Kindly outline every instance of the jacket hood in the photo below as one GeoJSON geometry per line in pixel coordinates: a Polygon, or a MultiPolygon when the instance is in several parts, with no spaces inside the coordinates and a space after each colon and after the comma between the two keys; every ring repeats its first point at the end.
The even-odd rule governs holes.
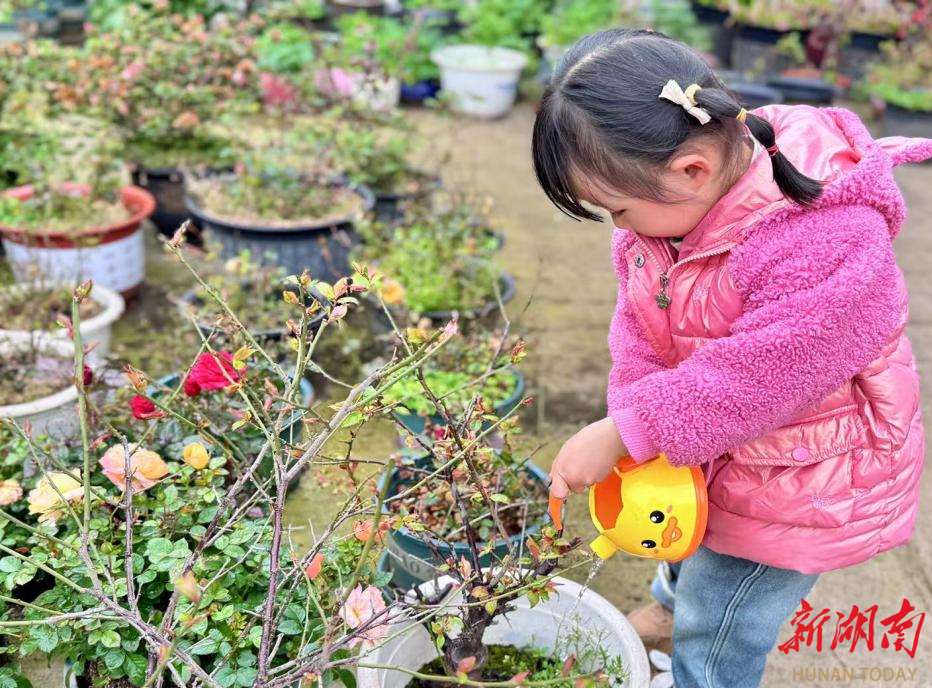
{"type": "MultiPolygon", "coordinates": [[[[932,159],[932,139],[893,137],[875,140],[856,114],[844,109],[775,105],[758,109],[753,112],[770,122],[776,131],[776,141],[782,153],[806,175],[825,182],[824,192],[813,207],[822,208],[843,205],[872,206],[884,215],[892,238],[898,233],[905,218],[905,205],[892,173],[894,165],[932,159]]],[[[740,241],[743,231],[765,215],[779,211],[806,212],[784,197],[774,181],[769,156],[760,146],[756,146],[749,169],[709,212],[683,242],[680,256],[712,250],[723,245],[740,241]]]]}

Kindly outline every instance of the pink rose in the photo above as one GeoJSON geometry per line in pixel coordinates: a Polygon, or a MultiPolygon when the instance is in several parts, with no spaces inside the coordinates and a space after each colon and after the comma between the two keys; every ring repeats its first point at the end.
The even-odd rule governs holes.
{"type": "Polygon", "coordinates": [[[284,78],[264,71],[260,76],[260,85],[263,95],[263,102],[267,105],[275,107],[284,107],[293,104],[297,99],[297,93],[294,87],[284,78]]]}
{"type": "MultiPolygon", "coordinates": [[[[385,611],[386,607],[381,591],[373,586],[367,586],[365,590],[359,584],[350,594],[339,612],[340,616],[351,629],[356,629],[365,625],[385,611]]],[[[383,620],[361,632],[359,641],[371,644],[386,635],[388,627],[382,614],[383,620]]]]}
{"type": "Polygon", "coordinates": [[[128,81],[131,81],[135,79],[141,74],[145,67],[144,63],[138,61],[134,61],[127,66],[121,73],[122,78],[128,81]]]}
{"type": "MultiPolygon", "coordinates": [[[[132,452],[129,463],[132,486],[134,491],[143,491],[153,486],[162,478],[168,474],[168,466],[157,453],[142,449],[138,449],[131,444],[130,448],[132,452]]],[[[105,475],[118,487],[125,490],[126,482],[126,466],[124,449],[122,444],[116,444],[108,449],[99,461],[105,475]]]]}

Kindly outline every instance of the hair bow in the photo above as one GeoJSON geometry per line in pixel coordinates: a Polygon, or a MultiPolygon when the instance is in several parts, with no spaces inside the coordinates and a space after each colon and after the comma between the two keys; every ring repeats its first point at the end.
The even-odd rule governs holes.
{"type": "MultiPolygon", "coordinates": [[[[710,121],[711,117],[707,111],[702,108],[697,106],[693,98],[690,98],[681,88],[675,80],[669,80],[663,88],[659,96],[661,98],[666,99],[684,108],[687,112],[698,120],[703,126],[710,121]]],[[[693,92],[700,88],[691,86],[689,90],[693,92]]]]}

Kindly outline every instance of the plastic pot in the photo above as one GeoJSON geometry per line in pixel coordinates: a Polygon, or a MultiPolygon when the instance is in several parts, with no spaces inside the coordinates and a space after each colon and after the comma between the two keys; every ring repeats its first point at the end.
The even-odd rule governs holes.
{"type": "Polygon", "coordinates": [[[737,78],[730,80],[725,78],[726,87],[733,92],[742,106],[750,110],[772,104],[778,104],[784,101],[783,95],[779,90],[761,83],[737,78]]]}
{"type": "MultiPolygon", "coordinates": [[[[112,325],[121,317],[125,310],[125,301],[120,294],[101,285],[95,285],[89,298],[101,307],[101,313],[80,323],[80,329],[83,345],[96,345],[89,355],[90,361],[99,360],[108,354],[110,349],[112,325]]],[[[19,331],[0,328],[0,341],[10,338],[29,338],[33,341],[54,340],[71,344],[64,330],[42,331],[19,331]]],[[[0,293],[6,297],[19,296],[24,300],[28,300],[30,294],[39,289],[56,287],[55,283],[44,281],[36,283],[21,283],[0,288],[0,293]]]]}
{"type": "MultiPolygon", "coordinates": [[[[126,220],[104,227],[94,227],[70,231],[28,231],[0,225],[3,246],[17,281],[28,281],[32,275],[39,274],[49,279],[76,284],[89,279],[96,285],[107,287],[128,296],[134,293],[144,280],[145,262],[144,239],[140,223],[152,214],[156,202],[150,193],[138,187],[129,186],[121,190],[121,200],[129,215],[126,220]]],[[[30,198],[33,192],[31,187],[19,187],[6,191],[22,198],[30,198]]]]}
{"type": "Polygon", "coordinates": [[[835,93],[834,86],[819,79],[779,75],[774,75],[766,79],[767,85],[781,92],[786,102],[817,105],[831,105],[834,99],[835,93]]]}
{"type": "MultiPolygon", "coordinates": [[[[78,417],[75,408],[78,396],[77,388],[71,383],[53,394],[30,401],[12,405],[0,404],[0,418],[12,420],[21,427],[27,422],[31,424],[33,436],[44,432],[54,439],[63,440],[73,438],[79,427],[78,417]]],[[[73,361],[74,354],[73,344],[49,338],[34,344],[26,337],[11,337],[0,340],[0,357],[10,356],[13,352],[27,350],[35,345],[37,352],[73,361]]],[[[31,476],[34,470],[24,465],[24,474],[31,476]]]]}
{"type": "MultiPolygon", "coordinates": [[[[494,414],[501,416],[508,412],[522,400],[526,387],[525,379],[522,373],[516,369],[510,369],[516,377],[516,387],[507,399],[494,406],[494,414]]],[[[425,430],[427,417],[414,413],[408,413],[394,410],[393,416],[409,431],[417,435],[423,434],[425,430]]],[[[438,414],[434,414],[429,417],[432,425],[445,425],[443,417],[438,414]]]]}
{"type": "MultiPolygon", "coordinates": [[[[395,530],[391,530],[385,538],[385,550],[379,560],[379,570],[392,572],[392,585],[405,590],[434,579],[437,575],[436,566],[440,564],[430,550],[435,546],[444,558],[452,556],[459,562],[461,555],[470,560],[468,544],[455,543],[450,546],[424,533],[416,534],[405,527],[395,530]]],[[[509,539],[511,548],[518,549],[528,536],[536,534],[549,518],[544,516],[540,522],[525,525],[525,530],[509,539]]],[[[499,540],[493,549],[493,553],[480,557],[480,565],[489,566],[500,561],[509,551],[509,544],[499,540]]],[[[526,464],[525,469],[532,478],[543,486],[547,485],[547,473],[532,464],[526,464]]],[[[402,482],[397,468],[389,476],[388,496],[396,495],[402,482]]],[[[412,464],[426,466],[427,458],[408,456],[405,461],[410,460],[412,464]]],[[[386,507],[384,513],[390,514],[386,507]]]]}
{"type": "MultiPolygon", "coordinates": [[[[150,168],[138,167],[132,170],[132,180],[135,185],[150,192],[156,200],[156,207],[150,218],[161,235],[171,237],[184,221],[191,219],[184,202],[185,191],[184,174],[181,170],[169,168],[150,168]]],[[[196,245],[201,245],[200,227],[193,221],[196,234],[188,233],[187,240],[196,245]]]]}
{"type": "MultiPolygon", "coordinates": [[[[590,638],[610,656],[620,657],[628,674],[622,687],[648,687],[650,680],[650,667],[644,646],[634,629],[623,614],[602,596],[568,579],[555,576],[556,591],[550,598],[532,607],[525,596],[514,602],[515,610],[496,618],[486,631],[482,641],[489,645],[508,645],[520,648],[541,647],[557,651],[561,633],[571,629],[591,634],[590,638]]],[[[393,665],[416,671],[439,656],[439,652],[425,626],[403,619],[396,619],[387,630],[387,641],[373,649],[360,659],[360,665],[393,665]]],[[[358,667],[357,684],[361,687],[405,687],[411,676],[398,670],[358,667]]],[[[426,595],[436,594],[452,581],[448,576],[418,587],[426,595]]],[[[580,666],[581,671],[594,671],[601,668],[580,666]]]]}
{"type": "Polygon", "coordinates": [[[882,120],[882,127],[884,136],[899,136],[929,138],[932,134],[932,111],[913,111],[887,102],[882,120]]]}
{"type": "Polygon", "coordinates": [[[441,69],[441,89],[450,95],[454,109],[460,113],[485,118],[497,118],[507,114],[515,102],[520,76],[528,61],[527,56],[521,52],[505,48],[463,44],[447,46],[434,50],[430,57],[441,69]]]}
{"type": "Polygon", "coordinates": [[[425,174],[422,183],[417,191],[405,193],[395,193],[373,190],[375,201],[374,207],[376,220],[384,224],[390,225],[401,221],[404,216],[403,205],[412,201],[420,201],[442,187],[442,180],[438,177],[431,177],[425,174]]]}
{"type": "Polygon", "coordinates": [[[413,83],[402,83],[400,87],[400,94],[401,102],[410,105],[422,105],[426,100],[436,98],[440,90],[440,85],[438,81],[433,79],[423,80],[413,83]]]}
{"type": "Polygon", "coordinates": [[[712,52],[721,67],[727,67],[731,65],[734,36],[734,26],[729,22],[730,16],[728,12],[711,6],[692,1],[692,10],[698,23],[706,27],[711,32],[712,52]]]}
{"type": "MultiPolygon", "coordinates": [[[[284,227],[244,223],[219,218],[202,209],[190,195],[186,195],[185,202],[189,211],[209,235],[210,239],[219,243],[222,258],[233,258],[246,249],[259,260],[281,266],[290,274],[301,274],[306,268],[315,279],[333,282],[350,273],[349,255],[358,238],[353,218],[349,217],[326,223],[314,223],[284,227]]],[[[347,185],[363,199],[365,211],[371,210],[374,204],[373,192],[361,185],[347,185]]]]}

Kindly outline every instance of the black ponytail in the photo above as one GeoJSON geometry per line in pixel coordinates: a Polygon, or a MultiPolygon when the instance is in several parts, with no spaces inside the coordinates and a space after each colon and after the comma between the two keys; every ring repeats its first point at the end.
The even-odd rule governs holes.
{"type": "MultiPolygon", "coordinates": [[[[801,205],[810,205],[818,199],[822,190],[822,183],[801,173],[779,150],[774,129],[768,121],[756,115],[745,112],[744,123],[751,134],[768,152],[771,158],[775,182],[786,197],[801,205]]],[[[743,109],[732,94],[723,88],[703,88],[695,93],[696,104],[716,119],[737,118],[743,109]]]]}
{"type": "Polygon", "coordinates": [[[704,60],[686,45],[653,31],[613,29],[582,37],[561,60],[542,99],[534,127],[532,148],[535,172],[544,191],[556,206],[573,218],[599,218],[582,204],[577,188],[580,178],[594,178],[635,197],[667,202],[661,178],[668,162],[689,139],[714,138],[719,142],[724,161],[738,161],[748,132],[770,153],[775,183],[786,197],[802,205],[812,204],[821,194],[821,183],[802,174],[777,148],[773,126],[763,118],[747,113],[743,124],[736,119],[742,110],[737,98],[729,92],[704,60]],[[701,88],[693,93],[696,103],[712,117],[704,126],[681,106],[658,97],[662,87],[672,78],[685,89],[694,83],[701,88]]]}

